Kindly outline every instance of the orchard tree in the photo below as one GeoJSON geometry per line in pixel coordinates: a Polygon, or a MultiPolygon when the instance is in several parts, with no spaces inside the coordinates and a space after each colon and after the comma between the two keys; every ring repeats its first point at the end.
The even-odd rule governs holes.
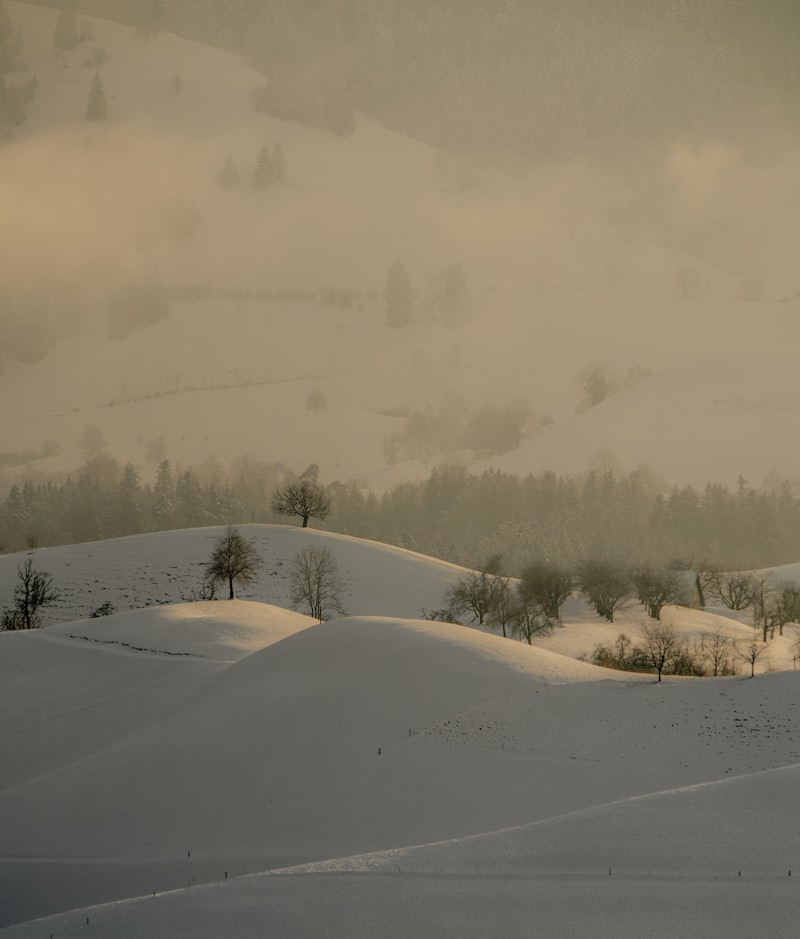
{"type": "Polygon", "coordinates": [[[735,647],[736,657],[750,666],[750,678],[754,677],[755,669],[756,664],[768,647],[761,641],[755,628],[752,635],[748,640],[743,641],[739,640],[735,642],[735,647]]]}
{"type": "Polygon", "coordinates": [[[12,607],[3,612],[0,628],[10,631],[37,629],[41,624],[40,610],[55,603],[59,596],[58,591],[54,588],[52,576],[47,572],[35,570],[32,558],[27,558],[22,565],[17,568],[17,583],[14,590],[12,607]]]}
{"type": "Polygon", "coordinates": [[[524,639],[531,646],[533,636],[542,635],[548,635],[553,631],[554,622],[540,602],[525,590],[521,583],[518,589],[512,613],[512,629],[514,633],[520,640],[524,639]]]}
{"type": "Polygon", "coordinates": [[[216,544],[206,568],[205,575],[207,582],[228,581],[230,599],[235,599],[234,586],[235,582],[246,586],[254,581],[262,561],[254,546],[243,537],[234,526],[228,525],[225,534],[220,537],[216,544]]]}
{"type": "Polygon", "coordinates": [[[289,516],[295,516],[301,519],[303,528],[307,528],[310,518],[326,519],[331,511],[331,502],[323,487],[313,479],[305,477],[295,482],[288,483],[274,493],[271,502],[272,511],[289,516]]]}
{"type": "Polygon", "coordinates": [[[535,602],[540,604],[549,618],[555,621],[560,620],[561,607],[571,595],[574,588],[574,578],[571,572],[557,564],[547,560],[536,560],[527,565],[521,575],[520,589],[535,602]]]}
{"type": "Polygon", "coordinates": [[[659,571],[646,567],[641,567],[632,574],[631,579],[638,592],[639,600],[646,608],[649,616],[656,620],[660,620],[660,614],[663,607],[671,604],[686,605],[686,591],[678,573],[671,571],[659,571]]]}
{"type": "Polygon", "coordinates": [[[681,644],[677,634],[672,627],[660,623],[646,624],[642,627],[643,640],[643,649],[649,662],[656,671],[658,676],[658,682],[662,682],[662,673],[672,660],[676,659],[681,653],[681,644]]]}
{"type": "Polygon", "coordinates": [[[291,563],[290,574],[291,593],[290,598],[294,607],[307,606],[310,616],[323,623],[335,615],[345,615],[346,611],[342,600],[344,585],[338,574],[338,564],[329,548],[307,545],[296,554],[291,563]]]}
{"type": "Polygon", "coordinates": [[[614,622],[614,613],[624,605],[630,595],[630,580],[622,565],[607,561],[588,561],[581,566],[578,577],[579,587],[583,594],[593,605],[599,615],[604,616],[608,622],[614,622]]]}
{"type": "Polygon", "coordinates": [[[754,584],[752,576],[746,573],[735,572],[731,573],[715,572],[708,572],[705,592],[731,610],[738,611],[749,609],[752,605],[754,584]]]}
{"type": "Polygon", "coordinates": [[[447,591],[445,598],[446,609],[457,616],[470,615],[480,626],[490,617],[501,594],[508,589],[508,583],[501,573],[501,559],[498,554],[487,559],[480,571],[471,571],[466,574],[447,591]]]}
{"type": "Polygon", "coordinates": [[[701,634],[701,655],[708,663],[713,677],[732,674],[731,658],[732,644],[730,637],[717,627],[712,632],[701,634]]]}

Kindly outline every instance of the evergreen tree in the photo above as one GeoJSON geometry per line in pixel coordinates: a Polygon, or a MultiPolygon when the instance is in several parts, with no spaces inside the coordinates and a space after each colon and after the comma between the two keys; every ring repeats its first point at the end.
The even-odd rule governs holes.
{"type": "Polygon", "coordinates": [[[117,502],[114,522],[115,522],[115,535],[129,535],[138,533],[142,531],[142,492],[139,479],[139,475],[132,464],[128,463],[124,466],[117,491],[117,502]]]}
{"type": "Polygon", "coordinates": [[[79,38],[78,24],[74,10],[65,4],[58,16],[53,36],[54,45],[57,52],[63,52],[71,50],[78,44],[79,38]]]}
{"type": "Polygon", "coordinates": [[[107,106],[104,86],[98,73],[96,73],[93,79],[90,87],[86,114],[88,120],[97,122],[106,120],[107,116],[107,106]]]}
{"type": "Polygon", "coordinates": [[[173,481],[170,463],[168,459],[164,459],[159,463],[153,488],[152,501],[152,509],[153,525],[156,530],[167,530],[172,527],[175,508],[175,486],[173,481]]]}
{"type": "Polygon", "coordinates": [[[404,266],[401,261],[396,260],[388,270],[384,292],[384,297],[386,304],[386,314],[387,324],[392,327],[401,327],[409,324],[412,320],[414,293],[409,277],[404,266]]]}

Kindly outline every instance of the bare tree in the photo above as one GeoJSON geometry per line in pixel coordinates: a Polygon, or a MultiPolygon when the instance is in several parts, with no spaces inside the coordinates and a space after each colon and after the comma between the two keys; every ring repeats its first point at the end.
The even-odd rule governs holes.
{"type": "Polygon", "coordinates": [[[562,606],[571,595],[574,588],[574,578],[571,572],[555,563],[545,560],[536,560],[528,565],[522,573],[520,589],[524,590],[530,597],[541,605],[548,616],[553,620],[560,620],[560,614],[562,606]]]}
{"type": "Polygon", "coordinates": [[[301,549],[292,560],[290,572],[291,584],[291,601],[295,608],[306,604],[310,615],[321,622],[328,620],[334,615],[345,615],[346,611],[342,601],[344,586],[338,574],[338,565],[330,549],[324,546],[320,547],[308,545],[301,549]]]}
{"type": "Polygon", "coordinates": [[[54,588],[52,576],[47,572],[35,570],[32,558],[26,558],[22,565],[17,568],[17,583],[14,590],[12,607],[4,611],[0,625],[1,629],[11,631],[37,629],[41,624],[40,610],[55,603],[59,596],[58,591],[54,588]]]}
{"type": "Polygon", "coordinates": [[[776,601],[778,626],[780,635],[784,635],[784,626],[789,623],[800,623],[800,585],[788,582],[782,582],[776,586],[777,597],[776,601]]]}
{"type": "Polygon", "coordinates": [[[706,593],[730,609],[737,611],[746,610],[752,605],[753,583],[751,575],[737,572],[732,573],[708,572],[706,586],[706,593]]]}
{"type": "Polygon", "coordinates": [[[642,628],[644,642],[642,647],[648,660],[656,671],[658,676],[658,682],[662,681],[662,673],[671,661],[679,654],[681,645],[678,636],[673,628],[659,622],[651,624],[645,624],[642,628]]]}
{"type": "Polygon", "coordinates": [[[540,635],[548,635],[553,631],[554,621],[547,613],[541,604],[531,596],[526,594],[524,590],[518,589],[516,600],[512,613],[512,628],[514,633],[520,640],[524,639],[528,644],[532,646],[532,637],[540,635]]]}
{"type": "Polygon", "coordinates": [[[630,594],[630,580],[624,569],[620,565],[607,561],[588,561],[581,566],[578,576],[578,583],[581,591],[594,606],[598,614],[610,622],[614,622],[614,613],[624,605],[630,594]]]}
{"type": "Polygon", "coordinates": [[[480,571],[470,571],[446,592],[445,601],[446,608],[457,616],[469,615],[482,626],[493,610],[499,596],[502,592],[504,579],[500,572],[501,559],[498,554],[487,559],[480,571]]]}
{"type": "Polygon", "coordinates": [[[755,628],[751,638],[745,641],[736,641],[735,646],[736,656],[742,661],[750,665],[750,678],[754,677],[755,665],[759,659],[768,648],[760,639],[755,628]]]}
{"type": "Polygon", "coordinates": [[[235,599],[234,583],[245,585],[252,583],[255,578],[262,561],[254,546],[243,537],[234,526],[228,525],[225,533],[217,542],[206,568],[205,577],[208,582],[228,581],[230,599],[235,599]]]}
{"type": "Polygon", "coordinates": [[[302,527],[307,529],[310,518],[318,518],[323,520],[329,516],[331,509],[331,502],[323,487],[314,480],[306,477],[287,484],[276,491],[273,495],[271,502],[271,509],[279,514],[299,517],[302,521],[302,527]]]}
{"type": "Polygon", "coordinates": [[[771,631],[773,636],[780,614],[777,606],[775,593],[770,577],[766,575],[750,575],[750,608],[752,612],[754,627],[761,629],[763,642],[767,642],[767,634],[771,631]]]}
{"type": "Polygon", "coordinates": [[[733,670],[730,661],[732,649],[732,640],[717,627],[713,631],[701,634],[701,655],[707,661],[712,673],[713,677],[732,674],[733,670]]]}
{"type": "Polygon", "coordinates": [[[493,603],[488,615],[487,623],[493,628],[500,628],[504,639],[508,637],[507,628],[513,625],[515,606],[515,593],[509,578],[502,575],[495,575],[496,579],[493,603]]]}
{"type": "Polygon", "coordinates": [[[664,606],[670,604],[686,604],[686,590],[680,576],[674,571],[659,571],[646,567],[641,567],[633,573],[631,579],[637,589],[640,602],[644,605],[650,617],[659,621],[661,611],[664,606]]]}

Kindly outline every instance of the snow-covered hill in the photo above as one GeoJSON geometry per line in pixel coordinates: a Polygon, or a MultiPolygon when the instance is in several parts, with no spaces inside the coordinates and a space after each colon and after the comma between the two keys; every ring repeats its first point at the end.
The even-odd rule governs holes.
{"type": "MultiPolygon", "coordinates": [[[[251,922],[295,923],[299,935],[320,936],[319,905],[328,902],[332,877],[360,900],[369,921],[413,882],[423,905],[393,910],[385,934],[393,935],[425,913],[438,925],[469,879],[481,904],[510,900],[503,932],[515,936],[521,911],[553,885],[544,917],[557,917],[554,897],[573,898],[573,922],[582,923],[608,866],[617,874],[600,905],[605,929],[622,922],[610,909],[621,894],[631,898],[631,924],[639,924],[654,884],[698,915],[702,884],[727,901],[739,865],[774,895],[778,931],[792,902],[781,874],[794,863],[792,840],[772,838],[782,801],[793,791],[793,774],[764,777],[779,789],[769,819],[748,813],[762,794],[761,776],[735,790],[692,789],[651,803],[630,798],[800,763],[800,740],[795,733],[797,673],[714,679],[667,679],[603,670],[572,657],[644,620],[633,608],[605,625],[576,600],[565,610],[565,626],[533,647],[474,629],[413,619],[419,606],[433,605],[462,573],[459,568],[401,550],[332,534],[279,526],[244,526],[268,562],[248,595],[287,603],[286,564],[299,545],[324,545],[333,551],[347,584],[346,603],[358,616],[319,624],[288,610],[251,599],[163,604],[196,577],[221,529],[156,534],[36,552],[36,564],[50,570],[65,592],[46,629],[0,635],[0,814],[3,923],[99,902],[146,894],[153,900],[60,916],[46,927],[59,934],[89,920],[120,936],[152,927],[155,935],[211,934],[231,929],[248,936],[251,922]],[[708,806],[731,793],[740,810],[734,829],[750,864],[736,856],[733,835],[708,806]],[[94,619],[75,619],[100,599],[136,609],[94,619]],[[407,852],[409,846],[499,831],[485,838],[407,852]],[[244,874],[299,866],[291,875],[233,881],[244,874]],[[211,881],[217,886],[162,896],[165,891],[211,881]],[[326,862],[377,851],[393,852],[385,857],[326,862]],[[242,903],[250,911],[235,928],[229,922],[242,903]],[[670,812],[681,811],[683,825],[670,830],[670,812]],[[534,892],[526,900],[519,894],[520,876],[534,892]],[[197,925],[209,902],[217,911],[197,925]]],[[[665,610],[688,636],[708,628],[710,613],[665,610]]],[[[334,903],[333,935],[358,935],[361,921],[334,903]]],[[[0,558],[0,586],[9,593],[21,555],[0,558]]],[[[751,627],[718,617],[731,636],[751,627]]],[[[787,638],[771,643],[780,663],[790,646],[787,638]]]]}

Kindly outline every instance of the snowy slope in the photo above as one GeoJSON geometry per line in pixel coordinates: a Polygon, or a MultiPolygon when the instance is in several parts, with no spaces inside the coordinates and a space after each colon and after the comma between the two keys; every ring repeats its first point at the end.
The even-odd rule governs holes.
{"type": "MultiPolygon", "coordinates": [[[[0,556],[0,598],[10,604],[18,567],[27,556],[32,558],[37,569],[49,571],[61,596],[53,606],[43,610],[43,625],[86,618],[104,602],[110,602],[118,611],[191,600],[200,592],[208,559],[225,529],[217,527],[153,533],[84,544],[58,547],[0,556]]],[[[336,560],[343,585],[342,598],[348,613],[417,618],[423,609],[440,608],[446,590],[464,573],[460,567],[406,550],[343,535],[281,525],[239,525],[236,530],[254,545],[263,561],[254,583],[237,591],[237,596],[286,607],[291,606],[290,564],[296,553],[308,544],[328,548],[336,560]]],[[[219,596],[228,595],[226,586],[219,596]]]]}
{"type": "MultiPolygon", "coordinates": [[[[609,672],[557,653],[590,652],[596,638],[610,638],[577,600],[568,608],[564,628],[534,647],[465,627],[403,618],[440,599],[461,569],[404,551],[331,534],[280,526],[242,526],[268,562],[252,593],[279,604],[287,598],[286,564],[297,547],[311,543],[330,546],[348,583],[346,603],[359,616],[313,625],[304,617],[251,599],[166,605],[167,595],[195,582],[220,529],[165,533],[36,552],[36,559],[66,592],[54,626],[32,633],[0,634],[0,828],[3,832],[0,908],[6,924],[65,909],[269,870],[516,827],[650,793],[799,763],[800,738],[795,734],[798,674],[789,672],[749,679],[669,680],[658,686],[651,676],[609,672]],[[126,606],[154,605],[97,619],[69,620],[102,599],[126,606]],[[100,582],[89,597],[86,583],[100,582]]],[[[290,918],[308,916],[308,935],[318,935],[318,903],[327,902],[329,881],[305,874],[257,886],[255,898],[219,903],[220,917],[243,901],[251,910],[284,909],[290,918]],[[309,901],[295,909],[296,889],[309,901]]],[[[463,896],[462,874],[449,886],[445,863],[435,875],[420,871],[418,886],[436,922],[449,902],[463,896]]],[[[174,934],[193,929],[206,901],[203,891],[173,898],[174,934]]],[[[344,888],[387,902],[409,882],[387,883],[382,875],[344,888]]],[[[515,890],[515,878],[475,873],[477,898],[515,890]]],[[[683,632],[707,628],[706,614],[675,610],[683,632]]],[[[0,558],[0,583],[10,592],[19,555],[0,558]]],[[[629,610],[613,628],[633,630],[637,614],[629,610]]],[[[742,837],[753,838],[758,822],[743,818],[742,837]]],[[[565,897],[576,883],[571,873],[558,888],[565,897]]],[[[672,877],[667,867],[652,870],[659,884],[672,877]]],[[[545,853],[542,865],[560,869],[563,862],[545,853]]],[[[343,910],[339,923],[344,935],[353,924],[343,910]]],[[[727,619],[728,631],[750,628],[727,619]]],[[[208,928],[226,928],[212,916],[208,928]]]]}
{"type": "MultiPolygon", "coordinates": [[[[558,874],[566,893],[576,874],[591,880],[618,866],[628,879],[641,875],[639,851],[651,857],[647,874],[659,887],[692,846],[662,834],[673,809],[660,803],[651,841],[649,803],[619,803],[629,797],[799,762],[800,740],[796,733],[797,675],[789,673],[756,679],[674,681],[660,686],[645,677],[632,681],[494,637],[441,624],[355,619],[310,627],[210,677],[200,693],[154,723],[87,757],[4,790],[3,808],[5,908],[12,919],[88,902],[163,889],[231,875],[501,829],[616,801],[611,810],[575,816],[541,836],[534,828],[531,875],[558,874]]],[[[497,864],[489,850],[463,862],[484,885],[483,899],[510,888],[519,874],[497,864]]],[[[793,861],[796,844],[764,838],[749,867],[773,878],[793,861]]],[[[738,837],[746,841],[771,833],[795,784],[792,775],[771,816],[740,814],[738,837]]],[[[733,873],[720,847],[696,853],[692,870],[724,878],[733,873]]],[[[419,864],[424,890],[443,902],[436,883],[456,862],[434,854],[430,870],[419,864]]],[[[294,888],[268,883],[249,904],[272,907],[283,888],[293,903],[294,888]]],[[[311,911],[326,898],[310,881],[300,888],[311,911]]],[[[712,813],[695,835],[714,838],[717,824],[712,813]]],[[[501,836],[495,853],[507,850],[501,836]]],[[[707,798],[697,810],[707,815],[707,798]]]]}
{"type": "Polygon", "coordinates": [[[670,482],[702,488],[710,479],[735,486],[739,475],[757,487],[774,472],[789,478],[800,476],[800,456],[787,429],[799,419],[800,403],[796,391],[795,364],[800,347],[797,317],[787,327],[783,345],[730,350],[722,354],[693,355],[688,362],[665,369],[633,388],[614,396],[582,414],[542,430],[513,453],[477,463],[476,470],[491,466],[516,474],[554,469],[568,473],[579,473],[591,466],[628,471],[649,465],[670,482]]]}

